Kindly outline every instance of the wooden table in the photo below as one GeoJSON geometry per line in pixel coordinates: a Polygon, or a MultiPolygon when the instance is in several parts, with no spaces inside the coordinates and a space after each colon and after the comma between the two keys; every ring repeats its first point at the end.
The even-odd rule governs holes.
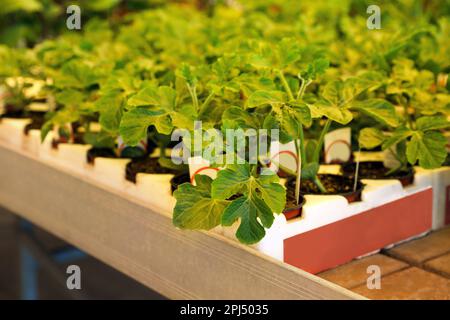
{"type": "Polygon", "coordinates": [[[100,184],[91,179],[45,163],[38,158],[19,150],[14,150],[0,142],[0,205],[50,232],[167,297],[174,299],[359,299],[363,297],[332,283],[264,255],[253,249],[212,233],[177,230],[172,224],[169,213],[163,213],[122,193],[100,184]]]}

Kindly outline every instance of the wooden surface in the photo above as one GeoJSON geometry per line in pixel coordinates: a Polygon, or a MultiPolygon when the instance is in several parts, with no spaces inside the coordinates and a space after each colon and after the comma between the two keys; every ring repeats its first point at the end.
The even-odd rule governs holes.
{"type": "Polygon", "coordinates": [[[151,288],[172,299],[362,299],[359,295],[298,269],[265,256],[252,249],[212,233],[180,231],[173,227],[170,218],[133,199],[127,199],[126,195],[90,180],[48,165],[24,153],[0,144],[0,205],[16,213],[151,288]]]}

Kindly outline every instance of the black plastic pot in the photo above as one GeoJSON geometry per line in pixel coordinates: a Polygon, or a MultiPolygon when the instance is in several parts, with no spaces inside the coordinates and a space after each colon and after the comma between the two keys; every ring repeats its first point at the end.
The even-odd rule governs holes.
{"type": "Polygon", "coordinates": [[[94,164],[95,160],[95,158],[99,157],[108,158],[117,158],[117,156],[114,151],[113,149],[107,148],[96,148],[92,147],[94,148],[89,149],[87,153],[87,162],[90,164],[94,164]]]}
{"type": "Polygon", "coordinates": [[[286,220],[290,220],[301,216],[302,214],[302,210],[303,206],[306,201],[306,199],[302,196],[300,194],[300,204],[296,206],[291,208],[285,208],[287,209],[283,210],[283,213],[286,218],[286,220]]]}

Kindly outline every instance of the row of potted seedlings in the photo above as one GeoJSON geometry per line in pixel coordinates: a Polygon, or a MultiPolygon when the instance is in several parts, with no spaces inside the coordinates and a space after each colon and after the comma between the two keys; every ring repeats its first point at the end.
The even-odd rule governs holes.
{"type": "MultiPolygon", "coordinates": [[[[146,13],[121,28],[116,36],[107,37],[95,47],[91,46],[105,30],[88,29],[80,38],[63,38],[46,41],[30,52],[2,47],[0,53],[10,67],[2,72],[6,92],[3,96],[4,112],[0,126],[0,140],[28,151],[44,161],[63,166],[153,205],[164,214],[171,214],[175,226],[182,229],[212,230],[254,247],[271,256],[312,272],[320,271],[430,230],[433,209],[430,189],[448,171],[431,171],[444,164],[448,156],[445,133],[448,128],[448,85],[441,70],[436,74],[423,68],[419,69],[406,50],[392,53],[383,65],[360,66],[353,72],[340,73],[346,61],[332,61],[330,52],[316,49],[317,44],[304,44],[294,37],[254,34],[227,34],[230,39],[212,49],[196,40],[198,52],[175,51],[172,47],[185,48],[193,39],[192,34],[166,43],[167,36],[162,29],[151,30],[140,18],[150,16],[166,24],[170,12],[146,13]],[[198,156],[193,156],[197,124],[201,121],[200,137],[210,129],[216,129],[214,138],[227,147],[231,144],[225,137],[227,130],[266,130],[270,144],[267,152],[251,159],[248,142],[243,150],[233,143],[226,153],[233,155],[234,163],[222,163],[222,150],[210,150],[201,145],[198,156]],[[26,97],[27,79],[41,90],[26,97]],[[46,108],[36,112],[31,105],[42,102],[42,96],[46,99],[46,108]],[[188,135],[176,134],[181,130],[188,131],[188,135]],[[279,137],[271,136],[275,129],[279,137]]],[[[224,16],[207,18],[198,13],[177,10],[169,24],[185,25],[188,12],[193,14],[194,31],[205,36],[204,21],[213,29],[215,19],[223,20],[224,16]]],[[[252,19],[241,16],[250,29],[260,27],[252,19]]],[[[434,203],[442,196],[435,187],[434,203]]]]}

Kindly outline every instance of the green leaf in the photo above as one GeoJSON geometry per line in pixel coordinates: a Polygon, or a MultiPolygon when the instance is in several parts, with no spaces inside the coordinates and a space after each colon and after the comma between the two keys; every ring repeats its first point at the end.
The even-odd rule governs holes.
{"type": "Polygon", "coordinates": [[[236,235],[240,242],[247,244],[253,244],[259,242],[265,235],[265,229],[257,219],[260,216],[265,217],[263,220],[267,227],[271,226],[273,222],[273,215],[270,209],[253,191],[250,197],[243,196],[233,201],[225,210],[222,217],[222,225],[226,226],[230,226],[240,218],[240,224],[237,230],[236,235]],[[270,221],[268,217],[272,217],[272,221],[270,221]]]}
{"type": "Polygon", "coordinates": [[[261,43],[258,49],[257,48],[257,53],[253,54],[249,57],[249,63],[257,68],[267,68],[275,70],[282,70],[292,65],[300,59],[300,48],[298,44],[298,40],[293,38],[283,38],[279,43],[275,45],[271,45],[266,43],[261,43]]]}
{"type": "Polygon", "coordinates": [[[274,173],[256,176],[252,175],[251,171],[251,167],[249,164],[233,165],[228,165],[226,169],[219,171],[217,176],[212,185],[212,194],[214,198],[223,199],[227,199],[234,195],[241,194],[249,194],[253,191],[257,192],[258,194],[270,208],[272,212],[279,213],[284,209],[285,201],[285,189],[278,183],[279,179],[274,173]]]}
{"type": "Polygon", "coordinates": [[[127,106],[131,107],[150,106],[154,106],[159,104],[159,97],[158,90],[156,87],[152,86],[147,86],[139,91],[139,92],[130,98],[127,102],[127,106]]]}
{"type": "Polygon", "coordinates": [[[84,133],[83,138],[84,142],[93,146],[93,147],[100,148],[107,148],[114,149],[116,145],[115,137],[111,136],[109,133],[102,131],[100,132],[88,132],[84,133]]]}
{"type": "Polygon", "coordinates": [[[42,4],[39,1],[35,0],[3,0],[0,9],[0,16],[13,13],[22,11],[25,12],[34,12],[41,11],[43,8],[42,4]]]}
{"type": "Polygon", "coordinates": [[[315,80],[318,76],[324,74],[327,69],[328,69],[330,64],[328,59],[321,58],[314,60],[310,65],[309,63],[306,69],[301,75],[303,79],[311,80],[315,80]]]}
{"type": "Polygon", "coordinates": [[[344,88],[344,83],[341,81],[336,80],[334,81],[328,82],[325,86],[322,91],[322,97],[333,105],[337,106],[341,103],[342,97],[342,92],[344,88]]]}
{"type": "Polygon", "coordinates": [[[315,162],[310,162],[312,163],[308,163],[302,167],[301,176],[303,179],[309,180],[313,180],[317,175],[319,168],[319,163],[315,162]]]}
{"type": "Polygon", "coordinates": [[[365,114],[373,118],[381,123],[392,127],[396,127],[399,125],[400,121],[395,111],[395,107],[387,101],[380,99],[371,99],[363,101],[357,101],[351,104],[351,108],[360,111],[365,114]]]}
{"type": "Polygon", "coordinates": [[[167,168],[178,171],[183,172],[188,172],[189,169],[187,164],[175,164],[170,157],[160,157],[158,160],[158,162],[162,167],[167,168]]]}
{"type": "Polygon", "coordinates": [[[249,182],[253,178],[250,173],[250,164],[244,164],[240,165],[234,164],[236,165],[228,165],[226,169],[219,171],[216,179],[214,180],[212,188],[212,194],[214,198],[223,199],[228,199],[233,195],[237,194],[241,192],[247,191],[246,188],[249,182]]]}
{"type": "Polygon", "coordinates": [[[439,167],[445,160],[447,156],[446,146],[447,140],[444,135],[439,132],[433,131],[421,132],[417,131],[412,134],[411,140],[407,144],[406,154],[409,163],[413,165],[418,161],[421,167],[427,169],[431,169],[439,167]]]}
{"type": "Polygon", "coordinates": [[[334,121],[344,125],[349,123],[353,118],[353,116],[351,112],[345,108],[340,108],[332,104],[328,101],[320,100],[314,104],[310,106],[312,115],[313,114],[316,118],[319,114],[320,117],[324,116],[334,121]]]}
{"type": "Polygon", "coordinates": [[[194,130],[194,123],[197,119],[197,114],[195,109],[193,105],[191,104],[187,104],[189,105],[184,105],[176,111],[170,113],[170,114],[172,121],[173,126],[177,128],[181,128],[189,130],[194,130]]]}
{"type": "Polygon", "coordinates": [[[128,107],[156,106],[157,107],[168,111],[174,109],[176,105],[176,91],[172,88],[167,86],[163,86],[156,88],[153,86],[147,86],[141,90],[135,95],[130,98],[127,103],[128,107]]]}
{"type": "Polygon", "coordinates": [[[53,129],[53,123],[50,121],[46,121],[48,122],[45,122],[41,129],[41,134],[40,139],[41,137],[41,142],[43,142],[47,136],[49,132],[53,129]]]}
{"type": "Polygon", "coordinates": [[[118,133],[119,129],[120,122],[122,117],[123,109],[124,97],[122,92],[117,90],[113,90],[107,92],[98,99],[95,103],[96,108],[99,113],[99,121],[103,129],[109,132],[114,133],[118,133]]]}
{"type": "Polygon", "coordinates": [[[174,196],[177,200],[173,215],[173,224],[178,227],[183,229],[204,230],[209,230],[217,226],[221,223],[223,213],[230,201],[213,199],[210,192],[212,179],[203,175],[196,175],[196,182],[197,186],[187,183],[181,184],[174,193],[174,196]]]}
{"type": "Polygon", "coordinates": [[[55,86],[62,89],[66,90],[67,88],[71,88],[84,89],[99,82],[100,78],[92,67],[88,65],[82,61],[78,60],[71,60],[63,65],[60,72],[56,74],[54,78],[55,86]]]}
{"type": "Polygon", "coordinates": [[[59,92],[55,94],[55,101],[63,105],[78,105],[83,102],[84,97],[82,92],[72,89],[68,88],[63,91],[59,92]]]}
{"type": "Polygon", "coordinates": [[[284,92],[280,91],[268,91],[258,90],[251,94],[249,98],[248,97],[247,107],[250,108],[262,106],[266,105],[270,105],[283,103],[286,99],[286,95],[284,92]]]}
{"type": "Polygon", "coordinates": [[[225,110],[222,116],[223,129],[245,129],[249,128],[260,129],[260,123],[256,117],[240,107],[232,106],[225,110]]]}
{"type": "Polygon", "coordinates": [[[272,108],[272,113],[265,119],[264,128],[269,129],[280,129],[280,139],[283,143],[298,139],[300,134],[300,124],[307,126],[311,125],[312,121],[310,109],[306,104],[302,103],[290,102],[289,104],[275,105],[272,108]]]}
{"type": "Polygon", "coordinates": [[[125,143],[132,146],[136,146],[141,140],[147,138],[147,131],[149,126],[154,125],[159,133],[169,135],[172,131],[173,128],[170,116],[163,110],[150,110],[145,108],[137,107],[125,113],[121,120],[119,131],[125,143]]]}
{"type": "Polygon", "coordinates": [[[359,143],[362,148],[369,149],[369,150],[379,146],[384,142],[384,134],[379,129],[375,128],[365,128],[360,131],[359,136],[359,143]]]}
{"type": "Polygon", "coordinates": [[[313,140],[308,140],[306,144],[305,152],[306,154],[306,161],[308,162],[312,162],[314,157],[314,155],[317,145],[317,141],[313,140]]]}
{"type": "Polygon", "coordinates": [[[278,59],[279,67],[281,70],[285,68],[294,63],[300,59],[300,49],[296,40],[289,38],[284,38],[279,44],[277,48],[278,59]]]}
{"type": "Polygon", "coordinates": [[[417,129],[423,131],[435,130],[439,130],[446,129],[450,127],[450,121],[448,121],[445,117],[441,116],[423,116],[425,117],[418,118],[416,121],[417,129]]]}
{"type": "Polygon", "coordinates": [[[404,127],[399,127],[401,128],[397,128],[393,133],[392,136],[385,140],[382,146],[382,149],[385,150],[389,149],[392,146],[400,142],[405,140],[410,137],[413,133],[413,131],[408,128],[404,127]]]}
{"type": "Polygon", "coordinates": [[[190,87],[194,87],[197,84],[198,80],[196,76],[194,74],[192,70],[192,67],[187,64],[183,64],[180,68],[178,73],[181,78],[183,78],[190,87]]]}

